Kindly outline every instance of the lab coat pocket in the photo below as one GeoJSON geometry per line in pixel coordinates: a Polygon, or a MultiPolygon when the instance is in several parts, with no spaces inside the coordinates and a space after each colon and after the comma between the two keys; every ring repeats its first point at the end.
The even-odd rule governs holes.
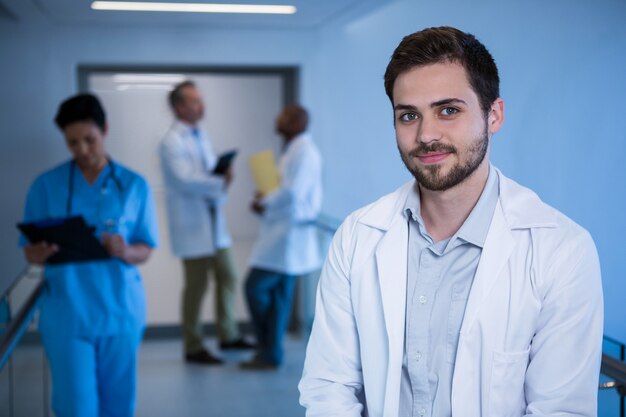
{"type": "Polygon", "coordinates": [[[491,383],[489,397],[489,416],[498,417],[518,417],[523,415],[526,406],[524,390],[524,384],[526,371],[528,364],[530,347],[524,351],[508,352],[493,352],[493,359],[491,377],[491,383]]]}

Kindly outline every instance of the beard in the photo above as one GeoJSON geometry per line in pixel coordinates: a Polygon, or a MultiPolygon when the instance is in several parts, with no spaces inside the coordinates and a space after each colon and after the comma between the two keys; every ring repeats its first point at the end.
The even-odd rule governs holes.
{"type": "Polygon", "coordinates": [[[455,146],[439,143],[425,144],[421,143],[414,149],[406,153],[399,149],[402,160],[409,171],[420,185],[426,189],[433,191],[445,191],[459,184],[472,174],[480,165],[487,154],[489,139],[486,125],[483,134],[465,148],[464,152],[467,157],[467,161],[460,161],[452,167],[447,174],[441,172],[442,166],[438,164],[428,165],[424,167],[412,166],[411,161],[421,155],[431,152],[445,152],[460,155],[458,150],[455,146]]]}

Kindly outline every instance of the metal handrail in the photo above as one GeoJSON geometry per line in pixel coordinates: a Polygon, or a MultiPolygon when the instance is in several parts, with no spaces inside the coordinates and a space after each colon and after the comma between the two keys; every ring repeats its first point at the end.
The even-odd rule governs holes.
{"type": "Polygon", "coordinates": [[[30,267],[30,265],[26,265],[9,286],[5,289],[3,294],[0,296],[0,300],[3,300],[8,298],[11,292],[16,286],[23,276],[27,275],[30,267]]]}
{"type": "MultiPolygon", "coordinates": [[[[29,296],[15,316],[10,321],[0,340],[0,371],[7,361],[31,322],[40,302],[44,290],[45,282],[41,280],[29,296]]],[[[30,268],[28,266],[15,282],[25,277],[29,276],[30,268]]],[[[4,297],[9,297],[7,292],[4,297]]]]}
{"type": "Polygon", "coordinates": [[[626,394],[626,363],[609,355],[603,353],[602,356],[601,369],[601,373],[606,376],[616,381],[613,387],[617,389],[618,392],[623,398],[626,394]]]}

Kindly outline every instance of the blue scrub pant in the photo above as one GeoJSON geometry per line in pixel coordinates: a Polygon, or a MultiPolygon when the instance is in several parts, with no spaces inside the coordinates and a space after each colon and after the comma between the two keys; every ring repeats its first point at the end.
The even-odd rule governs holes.
{"type": "Polygon", "coordinates": [[[248,305],[257,339],[258,347],[257,355],[261,359],[276,365],[281,365],[283,357],[283,350],[282,341],[288,325],[290,316],[294,290],[296,282],[296,276],[257,268],[252,268],[247,277],[245,287],[248,305]]]}
{"type": "Polygon", "coordinates": [[[143,330],[133,333],[125,333],[117,335],[90,338],[72,337],[61,337],[54,335],[41,335],[51,369],[52,381],[52,407],[56,417],[130,417],[134,415],[137,353],[143,330]]]}

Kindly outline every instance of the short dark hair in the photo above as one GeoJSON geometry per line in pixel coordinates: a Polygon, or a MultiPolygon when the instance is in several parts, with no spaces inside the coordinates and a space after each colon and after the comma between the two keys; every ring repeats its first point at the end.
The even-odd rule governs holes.
{"type": "Polygon", "coordinates": [[[384,81],[386,93],[393,104],[393,89],[396,78],[402,73],[415,67],[438,63],[449,62],[457,63],[463,66],[467,72],[468,80],[472,88],[477,95],[483,112],[487,113],[493,103],[499,96],[499,80],[498,69],[492,56],[483,44],[471,34],[463,32],[453,27],[431,27],[404,37],[392,55],[384,76],[384,81]]]}
{"type": "Polygon", "coordinates": [[[298,133],[305,131],[308,126],[309,120],[309,114],[305,108],[298,104],[288,104],[283,110],[288,116],[291,123],[298,127],[298,133]]]}
{"type": "Polygon", "coordinates": [[[106,115],[103,107],[96,96],[88,93],[84,93],[70,97],[63,101],[60,105],[54,120],[57,126],[62,130],[68,125],[75,122],[84,121],[93,121],[103,132],[106,127],[106,115]]]}
{"type": "Polygon", "coordinates": [[[185,100],[184,99],[182,92],[183,89],[190,87],[196,88],[196,84],[191,80],[187,80],[175,85],[173,89],[169,94],[168,99],[170,105],[173,110],[177,105],[185,100]]]}

